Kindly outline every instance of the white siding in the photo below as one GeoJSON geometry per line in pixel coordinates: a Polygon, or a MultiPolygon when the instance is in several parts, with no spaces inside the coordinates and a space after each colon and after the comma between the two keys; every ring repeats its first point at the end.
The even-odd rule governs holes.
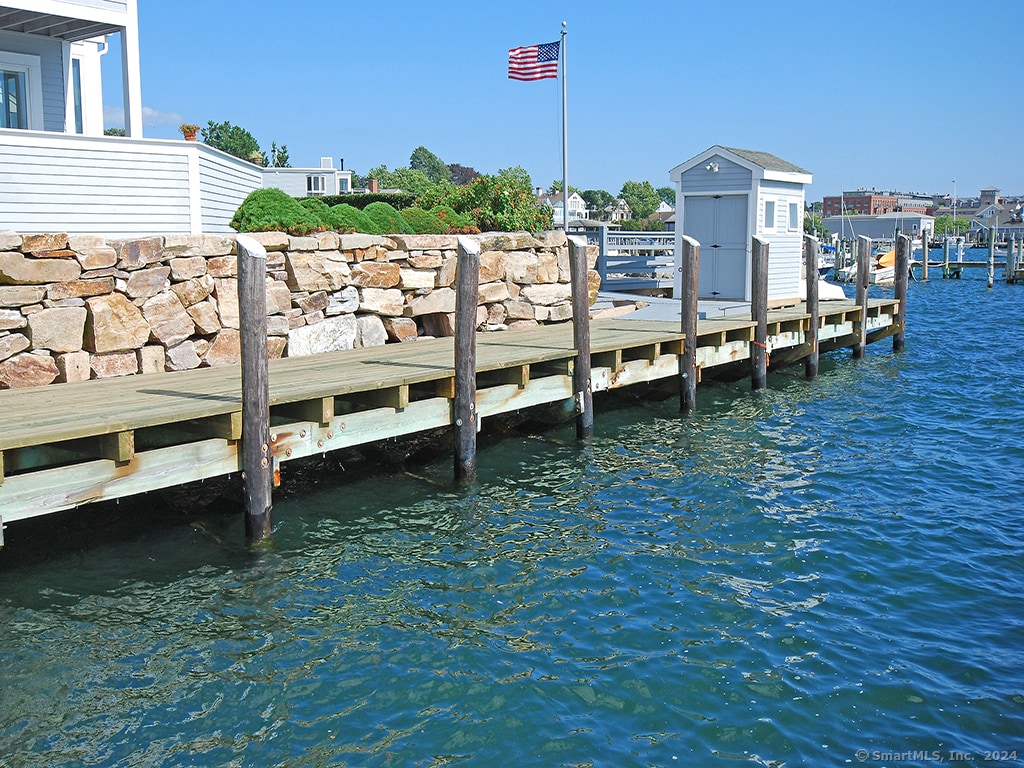
{"type": "Polygon", "coordinates": [[[804,188],[801,184],[781,182],[765,181],[760,184],[757,217],[757,229],[760,238],[769,243],[768,292],[768,302],[799,299],[802,261],[802,227],[796,231],[789,231],[789,204],[796,202],[802,215],[804,204],[804,188]],[[770,231],[766,229],[764,220],[765,200],[775,201],[775,226],[770,231]]]}
{"type": "Polygon", "coordinates": [[[120,237],[173,233],[178,234],[231,232],[228,223],[245,195],[261,186],[260,169],[211,148],[191,142],[60,135],[32,131],[0,130],[0,228],[25,233],[54,231],[120,237]]]}
{"type": "Polygon", "coordinates": [[[249,193],[262,187],[262,174],[260,169],[251,164],[205,148],[199,148],[203,150],[199,157],[200,181],[200,190],[202,209],[202,233],[225,233],[234,231],[230,228],[230,222],[238,208],[249,193]]]}

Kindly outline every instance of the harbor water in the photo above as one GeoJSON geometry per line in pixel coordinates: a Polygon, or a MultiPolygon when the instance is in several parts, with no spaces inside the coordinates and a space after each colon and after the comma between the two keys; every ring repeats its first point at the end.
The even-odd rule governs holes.
{"type": "Polygon", "coordinates": [[[972,269],[960,280],[911,282],[905,352],[894,356],[889,340],[870,345],[862,361],[843,351],[824,355],[818,379],[806,381],[801,364],[770,374],[767,392],[751,393],[749,380],[701,385],[694,417],[678,416],[678,400],[624,395],[598,397],[594,441],[577,446],[572,424],[483,436],[477,485],[453,489],[450,453],[373,472],[335,462],[276,496],[274,541],[267,548],[246,548],[241,517],[215,509],[166,509],[156,500],[102,516],[86,509],[43,523],[9,525],[0,568],[0,766],[29,766],[733,766],[925,765],[934,761],[1024,765],[1024,356],[1024,285],[986,284],[985,270],[972,269]]]}

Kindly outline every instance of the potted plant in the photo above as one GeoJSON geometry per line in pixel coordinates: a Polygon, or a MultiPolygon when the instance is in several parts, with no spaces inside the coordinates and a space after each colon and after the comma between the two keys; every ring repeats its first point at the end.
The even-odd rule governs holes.
{"type": "Polygon", "coordinates": [[[196,136],[199,129],[199,126],[195,124],[184,123],[178,127],[186,141],[196,141],[196,136]]]}

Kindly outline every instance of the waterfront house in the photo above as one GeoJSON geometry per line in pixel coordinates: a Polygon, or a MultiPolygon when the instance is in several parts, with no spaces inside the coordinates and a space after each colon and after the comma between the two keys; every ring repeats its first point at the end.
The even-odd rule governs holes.
{"type": "MultiPolygon", "coordinates": [[[[564,220],[563,209],[563,200],[561,192],[553,194],[546,194],[538,193],[537,198],[539,204],[548,206],[552,208],[554,225],[560,229],[564,220]]],[[[585,200],[576,192],[571,192],[568,196],[569,220],[582,219],[587,217],[587,206],[585,200]]]]}
{"type": "MultiPolygon", "coordinates": [[[[700,298],[723,300],[751,301],[751,237],[756,236],[769,243],[768,301],[772,306],[799,302],[802,261],[803,216],[806,186],[813,180],[810,172],[766,152],[729,148],[716,145],[672,169],[669,176],[676,186],[676,231],[697,240],[701,245],[698,291],[700,298]]],[[[676,295],[681,295],[681,274],[676,272],[676,295]]]]}
{"type": "Polygon", "coordinates": [[[230,220],[245,197],[255,189],[279,185],[295,196],[345,192],[351,189],[351,173],[327,166],[308,169],[263,168],[198,142],[143,138],[137,0],[0,0],[0,86],[3,108],[0,112],[0,229],[22,233],[59,232],[117,237],[169,234],[229,233],[230,220]],[[124,137],[104,135],[100,63],[111,35],[119,36],[124,99],[124,137]]]}
{"type": "Polygon", "coordinates": [[[294,197],[313,197],[342,194],[352,192],[352,172],[341,168],[334,168],[332,157],[321,157],[319,168],[272,167],[263,169],[263,186],[277,188],[294,197]]]}

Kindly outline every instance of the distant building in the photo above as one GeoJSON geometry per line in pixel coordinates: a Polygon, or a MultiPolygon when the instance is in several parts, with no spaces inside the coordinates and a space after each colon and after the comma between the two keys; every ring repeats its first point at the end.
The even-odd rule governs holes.
{"type": "Polygon", "coordinates": [[[894,240],[897,233],[913,237],[920,236],[923,230],[934,232],[934,217],[923,213],[902,211],[875,215],[856,215],[823,217],[822,222],[831,235],[844,240],[852,240],[862,236],[877,240],[894,240]]]}
{"type": "MultiPolygon", "coordinates": [[[[538,203],[550,206],[553,210],[553,217],[555,226],[561,227],[565,219],[563,215],[563,197],[561,193],[549,194],[543,194],[538,187],[537,197],[538,203]]],[[[576,219],[585,219],[587,214],[587,206],[585,200],[576,192],[571,192],[568,197],[569,217],[570,222],[576,219]]]]}
{"type": "Polygon", "coordinates": [[[839,196],[826,196],[823,200],[822,213],[824,217],[837,216],[850,212],[862,215],[879,215],[898,212],[931,213],[935,207],[932,196],[913,193],[859,189],[844,192],[839,196]]]}
{"type": "Polygon", "coordinates": [[[320,168],[286,168],[270,167],[262,169],[263,186],[280,189],[293,197],[319,196],[344,194],[352,191],[352,171],[334,168],[332,157],[320,157],[320,168]]]}

